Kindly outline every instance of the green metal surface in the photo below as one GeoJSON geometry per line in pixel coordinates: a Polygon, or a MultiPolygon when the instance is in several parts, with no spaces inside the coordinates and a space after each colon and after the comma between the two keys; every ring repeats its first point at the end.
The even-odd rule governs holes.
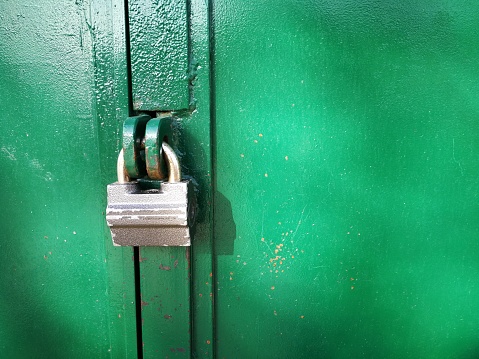
{"type": "Polygon", "coordinates": [[[140,266],[141,270],[142,326],[143,354],[145,358],[172,357],[191,357],[190,302],[190,270],[189,247],[162,247],[152,248],[142,247],[140,251],[141,259],[140,266]]]}
{"type": "Polygon", "coordinates": [[[115,163],[122,120],[128,116],[128,97],[126,75],[125,47],[123,3],[116,1],[21,1],[1,1],[0,6],[0,106],[1,110],[0,163],[2,170],[1,200],[3,211],[0,217],[0,256],[1,268],[0,293],[0,358],[133,358],[137,355],[132,250],[128,248],[113,248],[104,217],[106,184],[115,180],[115,163]]]}
{"type": "Polygon", "coordinates": [[[214,2],[215,128],[216,143],[215,242],[217,283],[216,305],[217,358],[473,358],[478,356],[479,298],[479,207],[478,203],[479,143],[479,46],[479,3],[463,1],[420,2],[416,1],[238,1],[214,2]]]}
{"type": "Polygon", "coordinates": [[[131,66],[133,106],[135,110],[145,110],[152,111],[188,109],[190,100],[189,89],[188,24],[188,13],[187,0],[132,0],[128,2],[129,16],[131,66]]]}
{"type": "Polygon", "coordinates": [[[124,2],[91,0],[83,2],[3,2],[0,6],[0,106],[2,113],[0,160],[3,171],[1,238],[0,356],[7,358],[137,357],[135,303],[141,307],[141,354],[145,358],[169,357],[226,358],[473,358],[478,356],[479,288],[476,284],[479,258],[478,184],[479,162],[478,40],[479,4],[463,1],[420,2],[364,1],[255,1],[129,2],[129,46],[127,50],[124,2]],[[200,210],[192,248],[141,248],[137,276],[142,303],[136,303],[133,250],[112,246],[104,218],[106,184],[114,181],[123,120],[138,110],[186,110],[194,103],[195,109],[174,112],[182,172],[195,179],[200,210]],[[131,52],[131,91],[128,87],[127,52],[131,52]],[[189,84],[189,69],[194,69],[194,80],[189,84]]]}

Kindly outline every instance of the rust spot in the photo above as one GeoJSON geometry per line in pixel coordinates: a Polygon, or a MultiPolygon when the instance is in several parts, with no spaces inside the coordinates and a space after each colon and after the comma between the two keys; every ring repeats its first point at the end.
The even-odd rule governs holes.
{"type": "Polygon", "coordinates": [[[300,318],[303,319],[304,319],[304,315],[301,315],[300,318]]]}
{"type": "Polygon", "coordinates": [[[148,302],[141,300],[141,309],[142,311],[144,306],[148,306],[150,304],[148,302]]]}
{"type": "Polygon", "coordinates": [[[200,297],[204,296],[200,293],[199,296],[200,297]]]}
{"type": "Polygon", "coordinates": [[[140,263],[144,261],[145,261],[149,260],[145,257],[142,257],[140,253],[139,257],[139,261],[140,263]]]}
{"type": "Polygon", "coordinates": [[[48,257],[45,255],[43,256],[44,260],[48,260],[48,257]]]}
{"type": "Polygon", "coordinates": [[[178,264],[178,260],[175,260],[174,265],[175,268],[177,268],[178,264]]]}
{"type": "Polygon", "coordinates": [[[160,264],[159,268],[160,270],[164,270],[168,271],[172,269],[171,268],[170,266],[163,266],[163,264],[160,264]]]}
{"type": "Polygon", "coordinates": [[[185,252],[187,253],[185,254],[188,265],[188,269],[190,269],[190,251],[189,247],[187,247],[185,252]]]}
{"type": "Polygon", "coordinates": [[[184,348],[177,348],[175,349],[179,352],[183,352],[182,353],[186,351],[184,348]]]}
{"type": "Polygon", "coordinates": [[[211,271],[209,275],[211,278],[213,275],[213,273],[211,271]]]}
{"type": "Polygon", "coordinates": [[[167,314],[163,316],[165,317],[164,318],[168,320],[172,318],[172,316],[167,314]]]}
{"type": "Polygon", "coordinates": [[[207,345],[211,344],[211,341],[210,340],[206,340],[206,344],[209,344],[207,345]]]}
{"type": "Polygon", "coordinates": [[[274,290],[276,288],[273,286],[272,285],[271,290],[274,290]]]}

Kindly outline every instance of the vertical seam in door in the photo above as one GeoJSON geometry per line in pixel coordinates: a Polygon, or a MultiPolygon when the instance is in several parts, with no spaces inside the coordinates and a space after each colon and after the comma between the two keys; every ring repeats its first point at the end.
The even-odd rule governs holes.
{"type": "Polygon", "coordinates": [[[209,59],[210,75],[209,79],[210,91],[210,137],[211,159],[212,203],[212,223],[211,227],[212,249],[212,276],[213,310],[212,308],[213,316],[212,320],[213,326],[213,358],[217,357],[217,338],[216,325],[217,321],[216,296],[216,271],[217,265],[215,249],[215,195],[217,186],[216,179],[216,111],[215,107],[216,101],[215,76],[215,31],[213,4],[213,0],[208,0],[208,20],[209,42],[209,59]]]}
{"type": "Polygon", "coordinates": [[[135,294],[136,321],[137,345],[137,353],[138,359],[143,359],[143,351],[142,328],[142,314],[141,307],[142,299],[141,301],[140,270],[140,247],[134,247],[134,272],[135,294]]]}
{"type": "MultiPolygon", "coordinates": [[[[143,359],[142,323],[141,300],[141,288],[140,259],[140,247],[133,247],[134,273],[135,299],[136,321],[137,351],[137,355],[138,359],[143,359]]],[[[126,54],[128,98],[128,111],[130,116],[134,115],[133,110],[132,76],[131,63],[130,38],[129,21],[129,11],[128,0],[124,0],[125,26],[125,46],[126,54]]]]}

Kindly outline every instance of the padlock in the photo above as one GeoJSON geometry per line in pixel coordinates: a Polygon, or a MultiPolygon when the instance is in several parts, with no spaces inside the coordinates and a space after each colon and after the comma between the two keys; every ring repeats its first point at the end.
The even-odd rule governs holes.
{"type": "Polygon", "coordinates": [[[160,182],[159,188],[143,188],[140,180],[130,180],[125,169],[123,149],[118,157],[117,168],[118,182],[108,185],[108,203],[106,211],[106,217],[107,223],[110,228],[113,244],[117,246],[190,246],[193,232],[196,212],[196,198],[191,180],[181,180],[181,168],[176,154],[167,143],[163,141],[162,148],[168,171],[168,181],[160,182]]]}

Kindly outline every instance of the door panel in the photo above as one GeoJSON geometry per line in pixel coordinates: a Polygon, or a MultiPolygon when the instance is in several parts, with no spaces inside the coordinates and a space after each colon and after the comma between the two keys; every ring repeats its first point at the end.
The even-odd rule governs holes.
{"type": "Polygon", "coordinates": [[[477,356],[478,294],[477,278],[479,221],[477,204],[479,159],[478,85],[477,6],[466,2],[441,2],[434,5],[411,2],[313,2],[309,1],[257,2],[214,2],[214,44],[216,159],[215,240],[217,285],[216,297],[217,353],[219,358],[344,357],[472,357],[477,356]]]}
{"type": "Polygon", "coordinates": [[[0,5],[1,22],[0,35],[0,106],[2,113],[0,140],[0,163],[2,167],[2,207],[0,245],[2,275],[0,282],[0,357],[5,358],[76,358],[137,357],[134,285],[132,250],[128,248],[113,248],[104,217],[106,184],[115,178],[115,168],[104,163],[115,163],[120,120],[128,116],[128,98],[125,59],[114,54],[125,53],[124,15],[122,3],[45,1],[40,4],[32,1],[15,2],[7,1],[0,5]]]}

